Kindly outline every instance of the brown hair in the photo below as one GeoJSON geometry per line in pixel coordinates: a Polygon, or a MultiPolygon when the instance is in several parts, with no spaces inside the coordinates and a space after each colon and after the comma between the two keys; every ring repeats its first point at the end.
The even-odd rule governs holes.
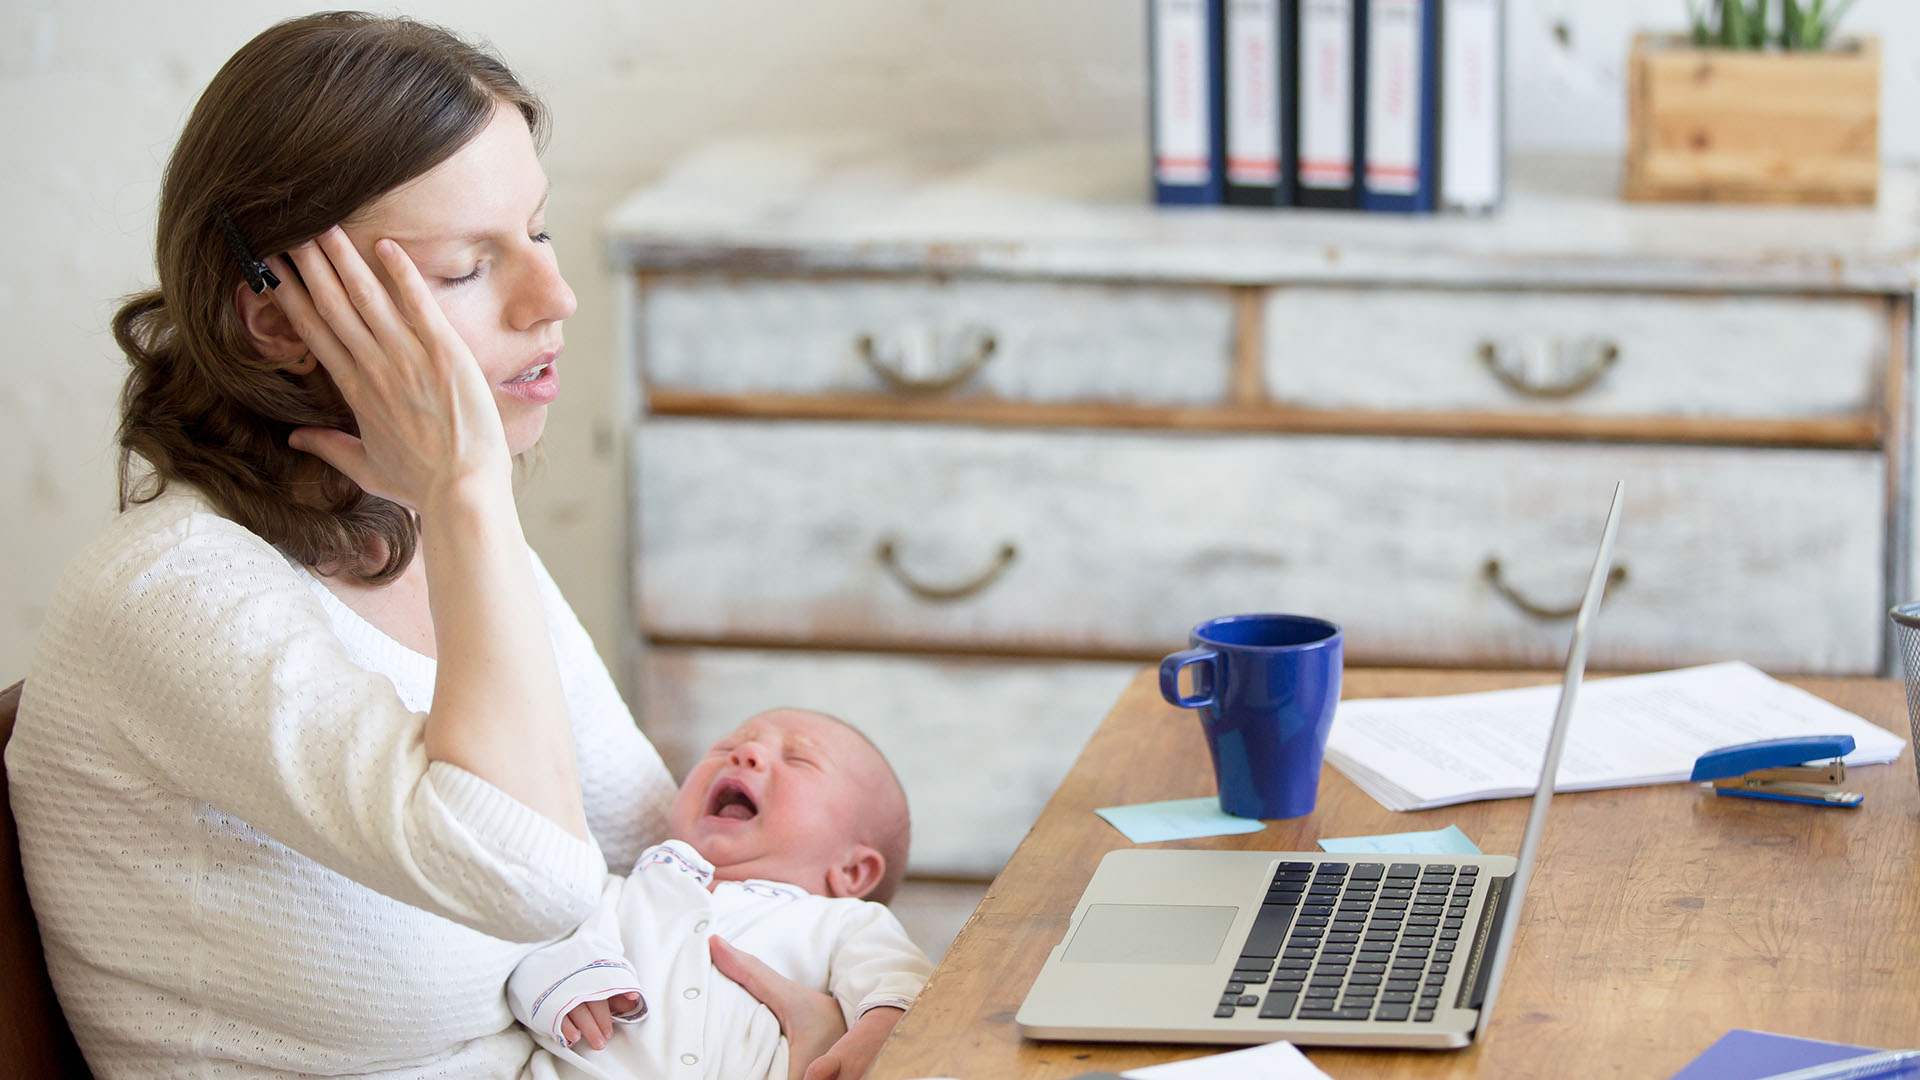
{"type": "Polygon", "coordinates": [[[539,146],[545,139],[546,109],[497,57],[437,26],[357,12],[328,12],[282,21],[250,40],[221,68],[200,97],[167,164],[159,203],[156,253],[159,287],[128,298],[111,322],[115,339],[132,364],[121,398],[120,506],[152,500],[175,479],[195,486],[222,512],[306,565],[378,584],[395,578],[411,562],[418,540],[417,522],[403,506],[368,494],[327,463],[287,446],[288,432],[314,424],[357,432],[352,414],[323,369],[298,377],[258,354],[232,302],[242,271],[223,229],[223,213],[257,257],[288,250],[354,215],[370,202],[448,159],[486,127],[501,101],[518,108],[539,146]],[[152,467],[152,476],[134,477],[135,455],[152,467]]]}

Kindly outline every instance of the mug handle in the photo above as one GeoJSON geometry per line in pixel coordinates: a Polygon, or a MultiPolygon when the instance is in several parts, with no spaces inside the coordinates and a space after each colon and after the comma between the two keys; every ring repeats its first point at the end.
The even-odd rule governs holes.
{"type": "Polygon", "coordinates": [[[1160,688],[1163,696],[1168,702],[1182,708],[1200,708],[1213,704],[1215,700],[1214,691],[1185,698],[1178,693],[1178,677],[1181,670],[1196,663],[1206,663],[1209,667],[1208,686],[1217,687],[1219,671],[1217,664],[1218,652],[1211,648],[1201,647],[1186,650],[1169,655],[1162,660],[1159,671],[1160,688]]]}

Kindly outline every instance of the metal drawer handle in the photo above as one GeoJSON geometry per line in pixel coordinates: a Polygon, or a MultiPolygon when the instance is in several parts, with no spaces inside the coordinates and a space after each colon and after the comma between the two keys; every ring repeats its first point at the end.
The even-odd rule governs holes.
{"type": "Polygon", "coordinates": [[[1565,398],[1581,393],[1596,384],[1619,359],[1621,349],[1613,340],[1591,335],[1576,340],[1571,345],[1559,340],[1552,341],[1533,361],[1524,345],[1483,340],[1478,349],[1480,361],[1503,385],[1522,395],[1541,398],[1565,398]],[[1541,378],[1549,372],[1558,378],[1541,378]]]}
{"type": "Polygon", "coordinates": [[[884,537],[875,547],[875,557],[897,582],[916,596],[932,602],[949,602],[965,598],[980,592],[997,580],[1017,558],[1017,548],[1011,541],[1002,544],[992,565],[971,580],[952,586],[929,585],[914,579],[899,563],[894,539],[884,537]]]}
{"type": "MultiPolygon", "coordinates": [[[[882,348],[871,334],[861,334],[855,341],[855,349],[862,360],[893,390],[915,394],[935,394],[957,387],[977,374],[997,350],[997,337],[989,330],[969,329],[962,336],[971,340],[967,354],[958,363],[946,368],[943,374],[928,376],[908,372],[910,349],[897,340],[891,348],[882,348]]],[[[933,334],[929,333],[929,352],[942,352],[933,334]]]]}
{"type": "MultiPolygon", "coordinates": [[[[1575,617],[1580,609],[1578,601],[1563,607],[1549,607],[1530,600],[1504,579],[1501,564],[1497,558],[1489,558],[1483,566],[1483,575],[1495,590],[1521,611],[1536,618],[1548,620],[1563,620],[1575,617]]],[[[1608,575],[1602,601],[1610,598],[1614,588],[1626,583],[1629,575],[1626,566],[1614,565],[1608,575]]]]}

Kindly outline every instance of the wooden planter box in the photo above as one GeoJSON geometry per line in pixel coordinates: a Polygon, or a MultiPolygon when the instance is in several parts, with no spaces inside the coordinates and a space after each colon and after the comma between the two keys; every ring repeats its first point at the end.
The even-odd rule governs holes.
{"type": "Polygon", "coordinates": [[[1819,52],[1756,51],[1694,48],[1684,36],[1639,34],[1630,55],[1628,139],[1624,193],[1628,199],[1871,204],[1878,188],[1880,47],[1877,38],[1841,39],[1833,49],[1819,52]]]}

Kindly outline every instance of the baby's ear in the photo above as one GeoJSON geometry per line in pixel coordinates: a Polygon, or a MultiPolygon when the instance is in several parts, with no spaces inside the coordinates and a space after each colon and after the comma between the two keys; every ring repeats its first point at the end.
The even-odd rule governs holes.
{"type": "Polygon", "coordinates": [[[853,846],[841,864],[830,869],[827,876],[827,888],[829,896],[863,898],[878,886],[886,869],[886,858],[874,848],[862,844],[853,846]]]}

